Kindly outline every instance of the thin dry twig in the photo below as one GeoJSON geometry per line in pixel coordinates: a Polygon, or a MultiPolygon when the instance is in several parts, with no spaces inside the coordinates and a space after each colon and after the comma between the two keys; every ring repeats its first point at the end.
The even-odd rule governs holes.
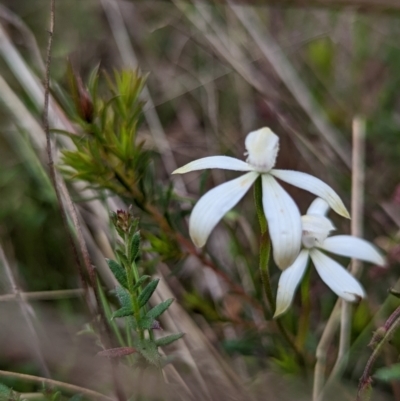
{"type": "Polygon", "coordinates": [[[19,299],[32,301],[49,300],[53,300],[69,298],[78,297],[84,295],[84,289],[79,288],[77,289],[57,290],[47,291],[27,292],[23,292],[19,291],[18,294],[14,293],[12,294],[0,295],[0,302],[7,302],[18,301],[19,299]]]}
{"type": "MultiPolygon", "coordinates": [[[[96,271],[90,260],[90,258],[75,209],[65,185],[58,186],[57,174],[53,160],[52,143],[50,135],[49,118],[50,79],[51,56],[55,19],[55,0],[50,0],[50,23],[46,62],[46,70],[44,86],[44,99],[43,122],[46,139],[46,143],[50,173],[63,221],[65,227],[78,265],[81,276],[83,276],[78,252],[71,233],[68,226],[67,214],[63,206],[61,190],[63,192],[64,198],[67,202],[67,208],[73,220],[79,246],[85,267],[88,273],[90,285],[96,297],[97,310],[101,317],[100,336],[105,345],[105,348],[110,348],[112,343],[111,340],[111,334],[103,308],[100,299],[97,286],[96,271]]],[[[115,362],[112,360],[112,375],[114,382],[114,386],[117,396],[120,401],[126,399],[124,395],[115,372],[115,362]]],[[[85,283],[83,277],[80,278],[85,283]]]]}
{"type": "Polygon", "coordinates": [[[87,396],[92,399],[98,400],[109,401],[116,401],[112,398],[92,390],[75,385],[51,379],[15,372],[6,371],[0,370],[0,377],[6,377],[28,381],[41,384],[43,385],[46,384],[53,387],[54,386],[63,389],[64,391],[73,393],[77,394],[81,393],[87,396]]]}
{"type": "MultiPolygon", "coordinates": [[[[47,148],[48,158],[48,162],[51,176],[55,190],[58,192],[57,187],[56,172],[53,159],[52,144],[50,133],[49,120],[49,101],[50,79],[51,55],[52,46],[53,40],[54,26],[55,20],[55,0],[50,0],[50,27],[48,31],[49,36],[48,41],[47,54],[45,68],[44,95],[43,125],[45,131],[47,148]]],[[[57,196],[61,207],[61,199],[58,193],[57,196]]]]}
{"type": "MultiPolygon", "coordinates": [[[[87,304],[90,305],[88,289],[86,283],[80,258],[79,253],[68,225],[68,218],[65,210],[63,206],[63,202],[57,173],[53,157],[53,146],[50,133],[49,116],[50,86],[50,78],[51,56],[55,19],[55,0],[51,0],[50,5],[50,23],[47,53],[45,67],[44,92],[43,125],[46,138],[46,148],[51,181],[55,192],[64,227],[67,234],[70,246],[73,252],[74,257],[82,283],[86,291],[87,304]]],[[[89,263],[88,271],[91,282],[92,288],[96,288],[96,282],[91,264],[89,263]]],[[[30,80],[34,80],[29,73],[30,80]]]]}

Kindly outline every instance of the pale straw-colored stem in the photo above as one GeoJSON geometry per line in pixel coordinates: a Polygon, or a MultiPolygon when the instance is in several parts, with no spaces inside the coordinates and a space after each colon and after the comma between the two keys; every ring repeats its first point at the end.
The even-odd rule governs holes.
{"type": "MultiPolygon", "coordinates": [[[[326,356],[329,346],[338,327],[340,314],[340,335],[338,356],[335,364],[327,384],[329,384],[346,368],[349,347],[350,343],[350,338],[352,311],[352,306],[347,302],[338,300],[324,331],[317,349],[317,360],[314,373],[313,401],[319,401],[323,399],[323,394],[326,356]]],[[[358,237],[362,237],[363,231],[364,187],[365,131],[365,120],[361,117],[354,117],[352,130],[353,134],[352,178],[351,229],[351,234],[358,237]]],[[[354,276],[358,276],[361,271],[361,263],[357,260],[352,260],[350,271],[354,276]]]]}
{"type": "Polygon", "coordinates": [[[324,330],[316,350],[316,362],[314,370],[313,393],[312,401],[318,401],[322,399],[321,396],[325,381],[326,361],[327,353],[330,345],[333,339],[339,325],[340,319],[340,313],[342,300],[339,298],[336,303],[327,322],[324,330]]]}
{"type": "MultiPolygon", "coordinates": [[[[363,222],[364,200],[365,164],[365,120],[360,116],[353,118],[353,141],[352,164],[352,180],[351,213],[352,218],[351,223],[351,235],[360,238],[363,236],[363,222]]],[[[331,375],[332,379],[341,374],[347,365],[348,353],[350,342],[350,338],[352,315],[352,304],[348,302],[342,302],[341,324],[338,356],[331,375]]],[[[356,277],[360,275],[362,267],[362,262],[353,258],[350,265],[350,272],[356,277]]]]}

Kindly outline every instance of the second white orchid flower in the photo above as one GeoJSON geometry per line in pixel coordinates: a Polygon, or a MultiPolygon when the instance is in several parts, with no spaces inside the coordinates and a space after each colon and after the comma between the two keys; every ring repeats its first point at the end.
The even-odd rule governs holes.
{"type": "Polygon", "coordinates": [[[264,212],[268,223],[269,232],[273,248],[273,254],[275,262],[281,269],[285,269],[292,264],[299,254],[302,234],[301,217],[297,206],[293,200],[279,184],[276,178],[295,186],[304,189],[325,200],[334,211],[343,216],[349,218],[349,214],[340,198],[333,189],[319,179],[305,173],[294,171],[273,169],[279,149],[279,138],[268,128],[262,128],[248,134],[245,141],[245,145],[247,152],[247,162],[235,158],[224,156],[214,156],[198,159],[174,171],[173,174],[181,174],[197,170],[216,168],[239,171],[247,171],[244,175],[220,185],[206,193],[195,206],[190,217],[189,232],[194,244],[199,247],[204,246],[210,233],[223,216],[238,203],[260,175],[262,180],[262,199],[264,212]]]}
{"type": "Polygon", "coordinates": [[[363,239],[347,235],[328,236],[334,227],[329,219],[325,216],[329,208],[328,204],[323,200],[318,198],[310,206],[306,215],[302,217],[303,233],[302,238],[303,248],[294,263],[282,273],[279,280],[275,316],[276,317],[287,311],[291,304],[296,290],[306,270],[310,257],[322,280],[340,297],[347,301],[354,301],[365,296],[362,286],[345,268],[325,254],[323,251],[372,263],[381,266],[385,266],[385,260],[373,245],[363,239]]]}

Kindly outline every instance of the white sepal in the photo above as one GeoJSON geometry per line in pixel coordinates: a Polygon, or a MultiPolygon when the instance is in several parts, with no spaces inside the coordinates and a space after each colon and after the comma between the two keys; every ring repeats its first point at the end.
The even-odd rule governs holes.
{"type": "Polygon", "coordinates": [[[283,181],[310,192],[326,201],[333,210],[343,217],[350,218],[350,216],[345,206],[340,198],[333,189],[321,180],[308,174],[301,172],[289,170],[277,170],[275,169],[270,171],[270,174],[283,181]]]}
{"type": "Polygon", "coordinates": [[[221,169],[239,171],[252,171],[253,169],[249,164],[241,160],[232,157],[226,156],[210,156],[193,161],[173,171],[172,174],[182,174],[187,173],[193,171],[207,169],[215,169],[213,168],[221,169]]]}
{"type": "Polygon", "coordinates": [[[327,213],[329,209],[329,205],[324,199],[320,198],[316,198],[311,204],[308,209],[306,213],[307,215],[311,215],[326,216],[327,213]]]}
{"type": "Polygon", "coordinates": [[[274,318],[278,317],[287,311],[291,304],[296,290],[303,276],[306,269],[309,256],[309,250],[302,250],[293,264],[284,271],[282,272],[279,280],[278,287],[276,303],[276,308],[274,318]]]}
{"type": "Polygon", "coordinates": [[[355,301],[365,296],[364,290],[358,281],[341,265],[317,249],[310,249],[310,256],[312,261],[322,280],[340,297],[347,301],[355,301]]]}
{"type": "Polygon", "coordinates": [[[275,262],[280,269],[284,270],[294,262],[300,251],[302,230],[300,213],[297,206],[293,200],[272,176],[268,174],[262,174],[262,198],[264,211],[267,221],[273,249],[273,254],[275,262]]]}
{"type": "Polygon", "coordinates": [[[367,241],[363,239],[351,236],[343,235],[329,237],[324,241],[320,247],[321,248],[329,252],[343,256],[353,258],[383,266],[386,264],[385,259],[373,245],[367,241]]]}
{"type": "Polygon", "coordinates": [[[235,206],[246,193],[257,178],[259,174],[255,172],[250,172],[242,176],[222,184],[214,188],[201,197],[193,209],[189,223],[189,233],[195,246],[201,247],[205,244],[211,231],[227,212],[235,206]]]}
{"type": "Polygon", "coordinates": [[[335,229],[330,219],[323,216],[317,215],[306,215],[301,217],[303,234],[302,232],[302,243],[306,248],[310,248],[316,246],[320,246],[328,236],[331,231],[335,229]]]}

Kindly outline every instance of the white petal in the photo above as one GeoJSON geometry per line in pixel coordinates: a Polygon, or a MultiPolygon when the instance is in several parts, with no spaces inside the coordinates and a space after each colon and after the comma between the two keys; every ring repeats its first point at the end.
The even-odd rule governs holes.
{"type": "Polygon", "coordinates": [[[245,145],[248,155],[247,162],[256,168],[256,170],[262,172],[267,172],[274,167],[279,149],[279,137],[273,133],[271,129],[264,127],[248,134],[245,140],[245,145]]]}
{"type": "Polygon", "coordinates": [[[179,168],[172,172],[172,174],[182,174],[193,171],[207,169],[222,169],[240,171],[250,171],[254,170],[249,164],[241,160],[232,157],[224,156],[210,156],[193,161],[179,168]]]}
{"type": "Polygon", "coordinates": [[[300,251],[302,230],[300,213],[297,206],[293,200],[272,176],[268,174],[262,174],[263,204],[264,211],[268,224],[272,244],[275,263],[283,270],[292,264],[297,257],[300,251]]]}
{"type": "Polygon", "coordinates": [[[331,220],[323,216],[315,215],[308,215],[308,214],[301,217],[303,230],[321,235],[325,235],[325,239],[331,230],[336,230],[331,220]]]}
{"type": "Polygon", "coordinates": [[[330,219],[323,216],[317,215],[306,215],[301,217],[302,225],[302,241],[303,245],[307,248],[311,248],[315,246],[320,246],[325,240],[328,236],[331,231],[335,229],[330,219]]]}
{"type": "Polygon", "coordinates": [[[384,266],[386,262],[384,258],[374,246],[366,240],[352,236],[342,235],[328,237],[319,248],[321,248],[332,253],[373,263],[377,265],[384,266]]]}
{"type": "Polygon", "coordinates": [[[308,209],[306,214],[308,215],[312,215],[325,216],[327,213],[329,209],[329,205],[324,199],[320,198],[316,198],[311,204],[308,209]]]}
{"type": "Polygon", "coordinates": [[[316,249],[312,249],[310,252],[310,256],[322,280],[340,297],[348,301],[355,301],[365,296],[364,290],[356,279],[343,267],[338,263],[332,259],[316,249]]]}
{"type": "Polygon", "coordinates": [[[255,172],[251,172],[233,180],[229,181],[214,188],[205,194],[197,203],[193,209],[189,223],[189,232],[193,242],[196,246],[201,247],[205,244],[210,233],[216,225],[229,210],[233,208],[246,193],[257,178],[259,174],[255,172]]]}
{"type": "Polygon", "coordinates": [[[333,210],[343,217],[350,218],[350,216],[342,201],[333,189],[321,180],[308,174],[302,172],[287,170],[278,170],[274,169],[269,173],[281,180],[290,184],[308,191],[325,200],[333,210]]]}
{"type": "Polygon", "coordinates": [[[284,313],[290,306],[292,302],[294,294],[303,276],[306,269],[309,256],[309,250],[302,250],[297,258],[293,264],[284,271],[282,273],[279,280],[278,286],[276,306],[276,310],[274,316],[274,318],[284,313]]]}

